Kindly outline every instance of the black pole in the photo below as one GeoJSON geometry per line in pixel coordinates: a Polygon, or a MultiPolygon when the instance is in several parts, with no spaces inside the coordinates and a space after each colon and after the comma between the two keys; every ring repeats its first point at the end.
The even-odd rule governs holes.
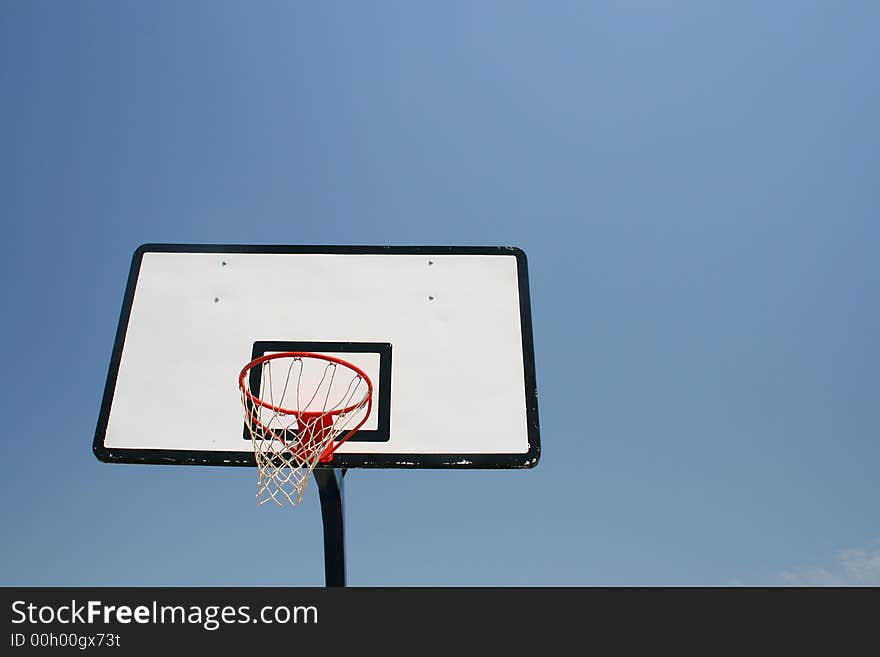
{"type": "Polygon", "coordinates": [[[315,469],[313,472],[319,488],[323,525],[325,569],[325,579],[327,587],[346,587],[344,517],[344,492],[343,481],[347,469],[315,469]]]}

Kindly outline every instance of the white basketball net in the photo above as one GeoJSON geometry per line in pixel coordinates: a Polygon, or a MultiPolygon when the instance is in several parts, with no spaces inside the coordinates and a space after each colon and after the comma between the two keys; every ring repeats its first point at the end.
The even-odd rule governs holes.
{"type": "Polygon", "coordinates": [[[274,358],[254,367],[259,369],[260,391],[251,390],[251,371],[243,380],[242,397],[246,425],[252,441],[258,473],[256,497],[259,505],[271,501],[282,507],[286,502],[295,506],[302,501],[304,491],[319,460],[332,441],[346,431],[353,432],[365,421],[370,409],[370,386],[361,374],[343,364],[304,354],[274,358]],[[252,397],[275,408],[267,408],[254,402],[252,397]]]}

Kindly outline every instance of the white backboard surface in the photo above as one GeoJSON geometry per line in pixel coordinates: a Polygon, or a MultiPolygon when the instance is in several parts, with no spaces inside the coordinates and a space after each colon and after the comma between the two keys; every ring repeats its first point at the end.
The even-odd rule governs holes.
{"type": "Polygon", "coordinates": [[[113,462],[254,465],[250,442],[246,440],[238,381],[239,370],[254,357],[274,351],[312,351],[345,358],[364,369],[375,384],[373,412],[361,431],[337,450],[333,467],[532,467],[540,455],[534,361],[525,253],[512,247],[439,247],[176,245],[142,245],[134,255],[94,443],[97,458],[113,462]]]}

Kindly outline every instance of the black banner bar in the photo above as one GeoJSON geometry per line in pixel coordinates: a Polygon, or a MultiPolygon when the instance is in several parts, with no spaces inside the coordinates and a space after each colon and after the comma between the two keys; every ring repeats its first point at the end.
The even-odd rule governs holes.
{"type": "Polygon", "coordinates": [[[434,654],[467,654],[476,646],[543,653],[565,641],[578,651],[603,641],[617,646],[691,643],[699,637],[708,637],[712,647],[732,644],[762,646],[774,638],[788,644],[809,639],[812,645],[825,634],[839,648],[863,632],[872,637],[880,601],[880,589],[636,588],[523,588],[3,588],[4,655],[38,651],[74,651],[120,655],[186,650],[246,650],[248,655],[275,652],[292,646],[299,650],[314,648],[359,649],[396,647],[434,654]]]}

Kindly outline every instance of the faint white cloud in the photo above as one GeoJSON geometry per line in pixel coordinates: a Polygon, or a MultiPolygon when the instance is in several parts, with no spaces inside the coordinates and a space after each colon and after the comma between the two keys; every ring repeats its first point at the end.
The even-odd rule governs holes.
{"type": "Polygon", "coordinates": [[[874,545],[865,549],[848,549],[840,550],[836,555],[835,561],[829,565],[808,567],[803,569],[783,572],[780,577],[784,585],[793,586],[880,586],[880,541],[875,541],[874,545]]]}

